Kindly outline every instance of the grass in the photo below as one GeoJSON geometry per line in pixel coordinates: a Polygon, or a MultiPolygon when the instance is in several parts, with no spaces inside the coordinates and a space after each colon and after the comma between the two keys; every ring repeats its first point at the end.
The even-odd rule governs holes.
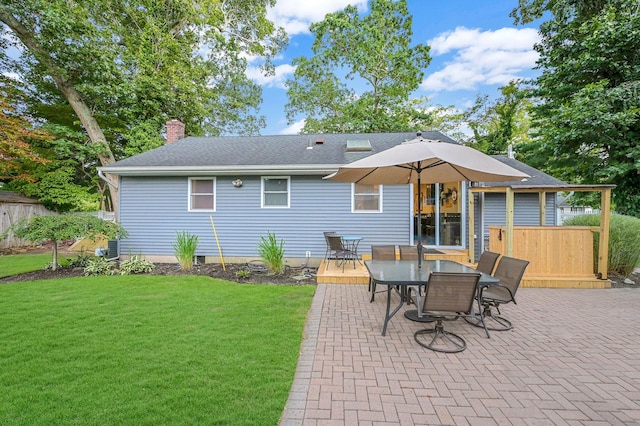
{"type": "MultiPolygon", "coordinates": [[[[87,277],[8,284],[0,286],[0,384],[4,394],[0,400],[0,425],[25,425],[74,424],[80,425],[115,424],[153,425],[158,424],[277,424],[287,399],[296,366],[304,322],[314,290],[314,286],[286,286],[244,285],[198,276],[182,277],[133,275],[106,277],[87,277]]],[[[0,271],[5,263],[7,257],[0,257],[0,271]]]]}
{"type": "MultiPolygon", "coordinates": [[[[10,255],[0,256],[0,278],[12,275],[43,269],[48,265],[52,263],[52,253],[44,253],[42,254],[16,255],[10,255]]],[[[63,255],[58,258],[58,263],[64,264],[66,260],[63,255]]]]}

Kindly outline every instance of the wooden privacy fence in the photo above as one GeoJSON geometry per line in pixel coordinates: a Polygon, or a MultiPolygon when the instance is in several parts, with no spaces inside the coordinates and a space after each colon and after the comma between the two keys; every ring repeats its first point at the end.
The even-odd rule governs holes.
{"type": "MultiPolygon", "coordinates": [[[[571,278],[595,278],[594,252],[593,233],[595,228],[584,226],[573,226],[569,227],[557,226],[513,226],[513,257],[529,260],[530,262],[525,274],[525,278],[544,277],[571,278]]],[[[506,254],[505,226],[489,226],[490,240],[490,250],[502,254],[506,254]]]]}

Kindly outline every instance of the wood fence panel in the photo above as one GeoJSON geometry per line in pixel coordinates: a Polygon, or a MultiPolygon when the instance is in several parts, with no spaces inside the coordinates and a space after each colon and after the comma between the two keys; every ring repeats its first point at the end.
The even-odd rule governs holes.
{"type": "MultiPolygon", "coordinates": [[[[513,257],[529,260],[531,262],[527,269],[525,277],[530,276],[543,277],[541,276],[568,277],[594,276],[594,257],[593,232],[591,227],[515,226],[513,238],[513,257]]],[[[501,226],[490,226],[490,251],[506,254],[506,247],[505,228],[501,226]]]]}

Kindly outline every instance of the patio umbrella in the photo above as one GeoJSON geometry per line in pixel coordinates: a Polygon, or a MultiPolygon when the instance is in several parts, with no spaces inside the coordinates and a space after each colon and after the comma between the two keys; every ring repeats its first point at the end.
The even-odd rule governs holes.
{"type": "MultiPolygon", "coordinates": [[[[417,184],[419,189],[422,183],[438,183],[463,181],[486,182],[493,182],[519,180],[530,176],[472,148],[462,145],[424,139],[420,136],[415,139],[402,143],[383,151],[340,167],[336,172],[324,178],[342,182],[391,185],[400,184],[417,184]]],[[[419,267],[422,261],[422,248],[420,227],[418,227],[418,237],[419,267]]],[[[421,206],[421,191],[418,189],[418,206],[421,206]]],[[[418,223],[421,224],[421,212],[419,207],[418,212],[418,223]]]]}

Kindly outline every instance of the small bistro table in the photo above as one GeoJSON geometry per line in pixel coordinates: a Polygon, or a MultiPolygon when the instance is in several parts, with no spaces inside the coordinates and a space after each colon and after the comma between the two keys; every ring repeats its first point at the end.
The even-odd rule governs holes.
{"type": "MultiPolygon", "coordinates": [[[[387,295],[386,312],[381,335],[385,336],[387,327],[389,321],[400,309],[405,301],[402,295],[406,294],[406,287],[410,286],[423,285],[427,283],[431,272],[474,273],[479,273],[474,269],[454,261],[446,260],[423,260],[420,269],[416,260],[367,260],[364,262],[371,279],[378,285],[387,285],[387,295]],[[390,311],[391,295],[392,289],[400,286],[400,302],[391,313],[390,311]]],[[[481,286],[494,285],[499,283],[499,279],[487,274],[482,273],[478,284],[481,286]]]]}
{"type": "Polygon", "coordinates": [[[360,260],[357,252],[360,241],[363,239],[361,236],[342,236],[342,239],[346,246],[345,248],[349,250],[351,254],[351,258],[347,260],[352,260],[355,268],[357,260],[361,265],[362,263],[360,260]]]}

